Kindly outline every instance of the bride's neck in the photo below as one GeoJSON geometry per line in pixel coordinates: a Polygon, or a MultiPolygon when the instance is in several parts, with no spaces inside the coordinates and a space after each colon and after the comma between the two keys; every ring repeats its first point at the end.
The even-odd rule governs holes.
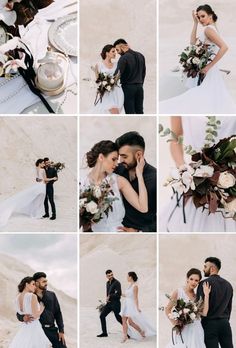
{"type": "Polygon", "coordinates": [[[111,58],[106,57],[104,61],[105,65],[111,66],[112,65],[113,65],[111,58]]]}
{"type": "Polygon", "coordinates": [[[106,173],[99,164],[96,164],[90,172],[89,175],[89,177],[93,184],[97,185],[101,184],[101,183],[106,176],[107,175],[106,173]]]}

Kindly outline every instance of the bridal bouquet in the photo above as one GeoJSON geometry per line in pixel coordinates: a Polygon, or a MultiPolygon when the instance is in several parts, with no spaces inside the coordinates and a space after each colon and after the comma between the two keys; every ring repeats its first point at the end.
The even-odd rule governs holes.
{"type": "Polygon", "coordinates": [[[185,48],[181,54],[179,55],[180,59],[179,62],[183,70],[183,71],[187,76],[189,79],[190,77],[194,78],[198,75],[199,76],[198,81],[198,85],[200,85],[204,79],[204,75],[200,73],[201,69],[203,69],[208,63],[212,61],[212,59],[215,54],[212,49],[212,45],[202,43],[199,39],[198,39],[195,45],[191,45],[185,48]]]}
{"type": "Polygon", "coordinates": [[[97,91],[96,97],[94,103],[95,106],[99,101],[102,102],[102,99],[106,92],[107,93],[108,93],[114,89],[114,87],[118,85],[119,77],[120,79],[120,74],[112,75],[104,73],[98,71],[97,67],[92,67],[92,69],[95,73],[96,77],[97,91]]]}
{"type": "Polygon", "coordinates": [[[62,171],[65,167],[65,163],[57,162],[56,163],[52,162],[51,162],[50,166],[56,169],[58,171],[56,172],[62,171]]]}
{"type": "Polygon", "coordinates": [[[113,211],[113,202],[119,198],[114,197],[114,193],[112,189],[108,180],[104,180],[100,185],[90,185],[84,188],[80,188],[80,198],[79,202],[80,212],[80,227],[82,227],[84,232],[92,232],[92,224],[97,223],[103,218],[104,214],[108,218],[109,211],[113,211]]]}
{"type": "Polygon", "coordinates": [[[181,332],[186,325],[193,323],[196,319],[200,319],[200,314],[202,310],[202,308],[203,302],[201,298],[198,302],[190,301],[186,302],[181,298],[182,299],[173,300],[167,293],[166,296],[173,304],[171,311],[168,315],[170,319],[176,321],[176,325],[173,327],[172,332],[172,341],[174,346],[174,336],[173,334],[175,330],[177,332],[176,333],[180,335],[182,342],[183,343],[184,343],[181,332]]]}
{"type": "Polygon", "coordinates": [[[100,300],[97,302],[101,303],[95,308],[99,311],[100,314],[106,305],[106,303],[105,303],[100,300]]]}
{"type": "MultiPolygon", "coordinates": [[[[191,155],[192,162],[188,164],[172,170],[170,176],[166,181],[165,186],[170,185],[175,193],[183,198],[183,204],[185,204],[188,198],[191,197],[196,208],[208,209],[209,213],[221,212],[225,218],[232,218],[236,221],[236,134],[221,140],[215,144],[215,139],[220,122],[213,116],[208,118],[206,133],[206,143],[200,152],[196,152],[190,145],[184,148],[186,153],[191,155]]],[[[164,135],[169,132],[165,130],[164,135]]],[[[177,141],[175,136],[173,140],[177,141]]]]}

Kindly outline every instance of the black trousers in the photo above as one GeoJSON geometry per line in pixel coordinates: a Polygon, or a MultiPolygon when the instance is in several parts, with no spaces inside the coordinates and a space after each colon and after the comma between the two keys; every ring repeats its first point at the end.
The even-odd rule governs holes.
{"type": "Polygon", "coordinates": [[[219,348],[219,343],[221,348],[233,348],[232,335],[232,333],[229,321],[226,319],[215,319],[211,320],[202,320],[202,324],[204,331],[204,337],[206,348],[219,348]]]}
{"type": "Polygon", "coordinates": [[[124,106],[126,114],[143,114],[143,104],[144,96],[143,85],[141,84],[131,84],[129,85],[122,85],[122,87],[124,94],[124,106]]]}
{"type": "Polygon", "coordinates": [[[49,215],[49,209],[48,200],[49,200],[51,207],[52,212],[52,216],[56,216],[56,209],[54,201],[54,190],[53,185],[48,185],[47,183],[46,188],[46,196],[44,201],[45,213],[45,214],[49,215]]]}
{"type": "Polygon", "coordinates": [[[122,319],[120,315],[119,316],[120,310],[120,302],[114,304],[108,303],[106,305],[103,309],[100,315],[101,324],[102,328],[102,332],[105,334],[107,334],[106,320],[106,316],[111,312],[113,311],[116,319],[122,326],[122,319]]]}
{"type": "Polygon", "coordinates": [[[60,341],[59,342],[58,329],[55,327],[47,328],[43,327],[43,329],[46,335],[52,344],[52,347],[55,348],[66,348],[66,345],[62,345],[64,344],[60,341]]]}

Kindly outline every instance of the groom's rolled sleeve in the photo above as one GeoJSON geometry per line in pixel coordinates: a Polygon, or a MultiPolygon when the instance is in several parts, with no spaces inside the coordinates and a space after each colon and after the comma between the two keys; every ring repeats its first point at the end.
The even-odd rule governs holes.
{"type": "Polygon", "coordinates": [[[59,332],[64,333],[64,326],[63,319],[59,303],[55,294],[54,293],[55,298],[54,299],[55,311],[54,315],[59,331],[59,332]]]}

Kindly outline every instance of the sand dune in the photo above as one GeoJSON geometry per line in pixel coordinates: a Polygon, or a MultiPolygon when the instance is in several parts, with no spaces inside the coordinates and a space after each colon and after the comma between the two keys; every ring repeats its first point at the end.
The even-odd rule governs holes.
{"type": "Polygon", "coordinates": [[[80,3],[80,95],[80,113],[88,113],[89,109],[93,106],[96,90],[93,83],[85,80],[90,79],[94,82],[94,76],[91,71],[90,67],[100,61],[100,53],[103,47],[107,44],[111,44],[117,39],[123,37],[130,45],[132,49],[139,51],[146,56],[147,74],[144,85],[145,100],[144,105],[144,112],[154,114],[156,111],[156,0],[148,0],[144,2],[141,0],[130,0],[132,1],[121,0],[118,2],[114,0],[106,0],[101,3],[95,0],[82,0],[80,3]]]}
{"type": "Polygon", "coordinates": [[[0,123],[1,168],[0,177],[0,199],[1,201],[35,183],[35,161],[39,158],[48,156],[51,160],[65,162],[67,168],[59,173],[59,180],[54,184],[55,192],[55,200],[58,211],[58,219],[55,221],[30,219],[21,215],[10,219],[8,225],[4,227],[4,231],[62,231],[76,231],[76,198],[77,176],[77,161],[76,140],[77,134],[76,117],[1,117],[0,123]]]}
{"type": "MultiPolygon", "coordinates": [[[[116,347],[120,347],[119,343],[122,337],[122,328],[116,321],[112,313],[107,318],[107,324],[109,336],[107,339],[100,339],[95,336],[101,331],[99,316],[96,306],[98,305],[98,300],[105,300],[105,282],[106,284],[105,271],[108,269],[112,269],[116,278],[120,280],[123,292],[128,286],[126,278],[128,271],[134,271],[138,274],[139,280],[139,287],[140,307],[155,327],[156,317],[156,236],[152,235],[115,235],[111,236],[97,235],[80,235],[80,302],[81,306],[80,311],[80,343],[83,348],[95,346],[97,348],[116,347]]],[[[127,343],[131,347],[139,346],[142,347],[156,347],[155,337],[136,342],[132,340],[127,343]]]]}
{"type": "MultiPolygon", "coordinates": [[[[234,246],[236,241],[236,235],[229,234],[227,235],[220,234],[214,235],[175,235],[169,236],[160,235],[160,251],[159,262],[160,268],[159,272],[160,306],[164,306],[168,303],[165,294],[170,294],[177,288],[184,286],[185,282],[185,275],[190,268],[197,268],[201,270],[203,269],[204,260],[210,256],[214,256],[220,258],[222,262],[222,268],[220,272],[221,276],[231,282],[234,289],[236,285],[236,276],[234,268],[232,265],[234,265],[236,261],[235,250],[234,246]]],[[[159,317],[159,322],[160,328],[159,333],[159,348],[165,348],[171,337],[171,325],[164,312],[160,312],[159,317]]],[[[236,324],[236,309],[235,298],[233,304],[232,314],[230,319],[233,336],[236,334],[235,330],[236,324]]]]}
{"type": "MultiPolygon", "coordinates": [[[[20,324],[16,319],[14,301],[17,294],[17,285],[21,279],[28,275],[32,275],[35,271],[28,266],[11,257],[0,253],[0,262],[1,266],[0,275],[0,281],[1,285],[0,290],[0,348],[7,348],[12,338],[16,333],[20,324]]],[[[54,288],[49,284],[48,290],[55,291],[59,301],[63,315],[67,344],[68,348],[76,348],[77,336],[77,307],[76,300],[63,292],[54,288]]]]}

